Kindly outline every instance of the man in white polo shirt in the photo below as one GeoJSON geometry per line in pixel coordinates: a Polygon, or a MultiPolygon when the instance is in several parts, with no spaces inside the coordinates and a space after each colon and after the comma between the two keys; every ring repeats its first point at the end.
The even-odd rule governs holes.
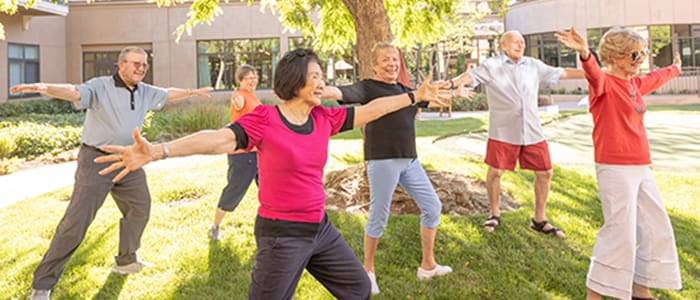
{"type": "MultiPolygon", "coordinates": [[[[538,92],[541,85],[556,83],[559,79],[574,78],[584,78],[583,70],[551,67],[536,59],[524,56],[525,44],[524,39],[518,31],[508,31],[501,37],[502,55],[488,59],[478,67],[468,71],[445,83],[443,87],[463,87],[472,83],[485,85],[489,108],[489,136],[486,153],[485,163],[489,166],[487,176],[487,188],[490,204],[490,214],[483,226],[486,231],[493,232],[500,224],[500,180],[504,169],[513,171],[517,161],[521,169],[533,170],[535,174],[534,188],[535,198],[535,213],[530,226],[534,230],[550,235],[565,238],[564,232],[550,224],[546,219],[545,209],[551,181],[552,171],[549,151],[538,116],[538,92]]],[[[459,94],[465,90],[461,88],[459,94]]]]}
{"type": "Polygon", "coordinates": [[[211,86],[195,90],[175,88],[160,88],[141,82],[149,69],[146,50],[138,47],[126,47],[120,52],[117,73],[112,76],[96,77],[80,85],[35,83],[18,85],[11,88],[11,93],[26,92],[37,92],[74,103],[81,109],[87,109],[81,141],[82,145],[78,154],[74,188],[69,205],[57,228],[48,250],[34,273],[31,299],[49,299],[51,289],[55,286],[67,263],[84,238],[87,229],[110,192],[121,212],[119,248],[112,271],[121,274],[136,273],[149,264],[139,259],[136,252],[149,217],[151,200],[145,177],[145,172],[141,169],[132,172],[117,184],[111,182],[116,173],[105,176],[98,175],[98,171],[109,165],[94,163],[94,159],[105,154],[98,147],[105,145],[129,145],[133,143],[132,132],[134,128],[141,128],[147,111],[161,109],[167,101],[193,96],[210,97],[211,86]]]}

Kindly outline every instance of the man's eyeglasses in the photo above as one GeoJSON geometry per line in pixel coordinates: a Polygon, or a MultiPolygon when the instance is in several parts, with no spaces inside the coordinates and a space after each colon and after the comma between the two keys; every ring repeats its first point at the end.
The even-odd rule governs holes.
{"type": "Polygon", "coordinates": [[[630,56],[633,62],[643,61],[648,55],[648,52],[645,48],[644,50],[635,51],[630,54],[630,56]]]}
{"type": "Polygon", "coordinates": [[[145,69],[143,70],[148,70],[149,68],[149,64],[147,63],[143,63],[135,61],[125,61],[132,64],[136,69],[140,69],[142,67],[145,69]]]}

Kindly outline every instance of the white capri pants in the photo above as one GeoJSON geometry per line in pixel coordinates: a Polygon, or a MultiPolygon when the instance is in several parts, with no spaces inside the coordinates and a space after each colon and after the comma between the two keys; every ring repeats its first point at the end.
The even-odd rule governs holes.
{"type": "Polygon", "coordinates": [[[620,165],[596,164],[596,173],[599,190],[599,197],[602,203],[604,223],[597,235],[593,250],[586,284],[588,288],[600,294],[622,299],[631,299],[633,282],[645,286],[654,288],[681,289],[681,278],[675,241],[671,223],[648,165],[620,165]]]}

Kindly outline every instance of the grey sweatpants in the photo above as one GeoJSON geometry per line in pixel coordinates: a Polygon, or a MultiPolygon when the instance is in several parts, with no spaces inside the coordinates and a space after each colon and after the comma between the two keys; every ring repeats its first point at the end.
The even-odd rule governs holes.
{"type": "Polygon", "coordinates": [[[119,172],[114,172],[103,177],[97,173],[110,163],[97,164],[92,160],[104,154],[94,148],[82,146],[79,153],[74,187],[70,202],[62,219],[57,228],[48,250],[35,271],[32,287],[36,289],[51,289],[57,282],[64,269],[64,267],[83,240],[87,231],[97,212],[110,192],[123,216],[120,220],[119,252],[115,258],[117,265],[125,265],[137,261],[136,251],[140,246],[140,241],[149,217],[151,200],[146,180],[145,172],[141,169],[131,172],[117,184],[111,183],[112,178],[119,172]]]}
{"type": "Polygon", "coordinates": [[[291,299],[302,274],[305,269],[323,285],[338,299],[370,299],[370,282],[367,274],[352,250],[337,230],[328,219],[324,218],[320,225],[318,232],[313,236],[296,237],[280,236],[267,236],[256,229],[255,235],[257,246],[257,250],[249,288],[248,299],[291,299]]]}

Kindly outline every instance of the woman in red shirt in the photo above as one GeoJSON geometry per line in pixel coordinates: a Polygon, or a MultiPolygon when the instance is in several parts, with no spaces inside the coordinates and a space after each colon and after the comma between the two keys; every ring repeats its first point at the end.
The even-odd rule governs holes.
{"type": "Polygon", "coordinates": [[[324,211],[325,193],[322,180],[330,136],[367,123],[389,113],[421,101],[437,100],[438,87],[426,81],[414,92],[379,98],[365,105],[328,108],[320,105],[324,87],[323,74],[318,58],[311,50],[297,49],[286,53],[277,66],[274,79],[274,91],[282,100],[278,106],[260,105],[233,124],[218,130],[205,130],[168,143],[152,145],[138,135],[138,131],[134,129],[134,146],[106,146],[101,149],[115,154],[99,157],[100,162],[116,162],[99,173],[107,174],[120,169],[115,181],[151,161],[176,156],[225,153],[233,149],[257,149],[260,180],[258,211],[254,231],[257,249],[248,295],[249,299],[290,299],[305,268],[338,299],[370,299],[370,282],[366,272],[352,250],[328,219],[324,211]]]}
{"type": "Polygon", "coordinates": [[[587,278],[587,299],[601,299],[601,295],[625,299],[654,299],[648,287],[674,289],[681,289],[681,279],[675,240],[671,224],[650,169],[651,160],[648,140],[643,122],[646,106],[641,96],[650,93],[681,73],[681,60],[677,52],[672,66],[653,71],[643,76],[637,76],[641,65],[648,55],[646,39],[634,31],[615,27],[606,32],[601,39],[599,55],[605,70],[601,68],[591,56],[586,40],[572,28],[568,32],[560,31],[556,33],[560,42],[578,52],[589,84],[589,109],[593,117],[593,139],[596,167],[596,174],[605,222],[597,234],[587,278]]]}
{"type": "MultiPolygon", "coordinates": [[[[248,152],[243,150],[231,151],[228,155],[228,163],[227,184],[223,190],[218,203],[213,223],[209,229],[209,236],[211,240],[216,241],[220,239],[220,226],[226,213],[235,210],[247,191],[254,178],[258,184],[258,177],[257,154],[255,149],[248,152]]],[[[235,122],[244,115],[250,112],[261,103],[257,98],[254,93],[258,83],[258,74],[253,66],[245,64],[237,68],[235,76],[236,80],[239,85],[239,89],[233,91],[231,95],[230,118],[231,123],[235,122]]]]}

